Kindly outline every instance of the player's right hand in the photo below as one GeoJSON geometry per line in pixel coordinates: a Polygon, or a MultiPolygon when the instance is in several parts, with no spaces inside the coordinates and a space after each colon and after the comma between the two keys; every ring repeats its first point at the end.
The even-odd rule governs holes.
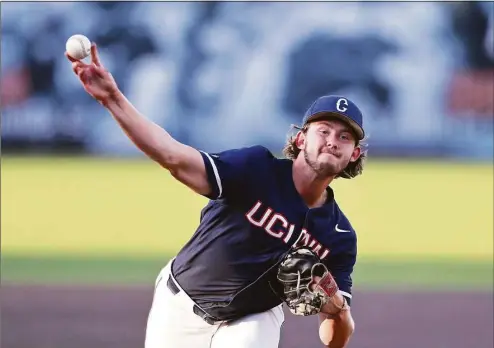
{"type": "Polygon", "coordinates": [[[66,51],[65,55],[70,62],[72,62],[72,67],[74,72],[79,78],[84,88],[87,92],[89,94],[105,106],[111,99],[116,97],[119,93],[118,87],[112,75],[105,69],[100,60],[95,43],[92,43],[91,48],[91,63],[87,64],[83,62],[70,57],[66,51]]]}

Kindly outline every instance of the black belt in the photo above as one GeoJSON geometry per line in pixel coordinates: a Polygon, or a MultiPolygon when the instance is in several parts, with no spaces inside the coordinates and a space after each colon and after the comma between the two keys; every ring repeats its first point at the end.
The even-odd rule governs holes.
{"type": "MultiPolygon", "coordinates": [[[[205,311],[195,304],[194,303],[193,310],[194,314],[198,315],[200,317],[207,323],[211,325],[215,325],[224,322],[215,318],[206,313],[205,311]]],[[[169,275],[167,282],[167,286],[172,293],[174,295],[179,294],[180,290],[173,279],[171,275],[169,275]]]]}

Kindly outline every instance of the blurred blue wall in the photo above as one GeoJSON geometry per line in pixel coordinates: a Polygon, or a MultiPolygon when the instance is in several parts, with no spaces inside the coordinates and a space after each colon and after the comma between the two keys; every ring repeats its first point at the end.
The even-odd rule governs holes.
{"type": "Polygon", "coordinates": [[[2,21],[1,79],[2,95],[2,152],[75,151],[106,155],[135,155],[139,153],[104,109],[85,93],[63,55],[67,37],[77,33],[85,34],[99,45],[103,62],[112,73],[124,92],[140,111],[172,133],[179,140],[207,151],[214,151],[260,143],[279,154],[292,123],[299,124],[303,113],[315,98],[324,94],[342,94],[354,100],[364,110],[369,138],[369,151],[372,156],[426,156],[492,160],[493,150],[494,14],[492,2],[312,3],[173,2],[169,3],[68,2],[1,3],[2,21]]]}

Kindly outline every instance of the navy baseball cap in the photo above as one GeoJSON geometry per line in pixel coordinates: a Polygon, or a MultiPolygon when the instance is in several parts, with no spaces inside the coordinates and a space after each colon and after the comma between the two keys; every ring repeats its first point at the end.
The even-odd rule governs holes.
{"type": "Polygon", "coordinates": [[[355,103],[342,96],[333,95],[321,96],[315,101],[313,103],[306,112],[303,119],[303,126],[314,121],[323,119],[336,118],[348,124],[356,134],[359,140],[363,139],[365,135],[363,127],[363,118],[362,113],[355,103]]]}

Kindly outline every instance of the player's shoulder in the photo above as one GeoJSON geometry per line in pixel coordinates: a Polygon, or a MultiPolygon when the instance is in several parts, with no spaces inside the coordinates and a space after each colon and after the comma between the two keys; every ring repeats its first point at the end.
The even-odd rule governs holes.
{"type": "Polygon", "coordinates": [[[256,177],[265,175],[272,170],[272,165],[274,157],[270,150],[261,145],[254,145],[250,146],[241,147],[230,149],[215,153],[207,153],[213,163],[214,162],[217,167],[222,169],[223,172],[235,168],[246,173],[256,173],[256,177]]]}
{"type": "Polygon", "coordinates": [[[254,145],[252,146],[246,147],[244,148],[247,152],[253,156],[254,156],[271,159],[275,157],[270,150],[266,147],[262,145],[254,145]]]}
{"type": "Polygon", "coordinates": [[[237,157],[248,159],[255,158],[272,158],[274,157],[270,150],[264,146],[260,145],[253,145],[241,147],[225,150],[221,152],[211,153],[210,154],[213,158],[237,157]]]}

